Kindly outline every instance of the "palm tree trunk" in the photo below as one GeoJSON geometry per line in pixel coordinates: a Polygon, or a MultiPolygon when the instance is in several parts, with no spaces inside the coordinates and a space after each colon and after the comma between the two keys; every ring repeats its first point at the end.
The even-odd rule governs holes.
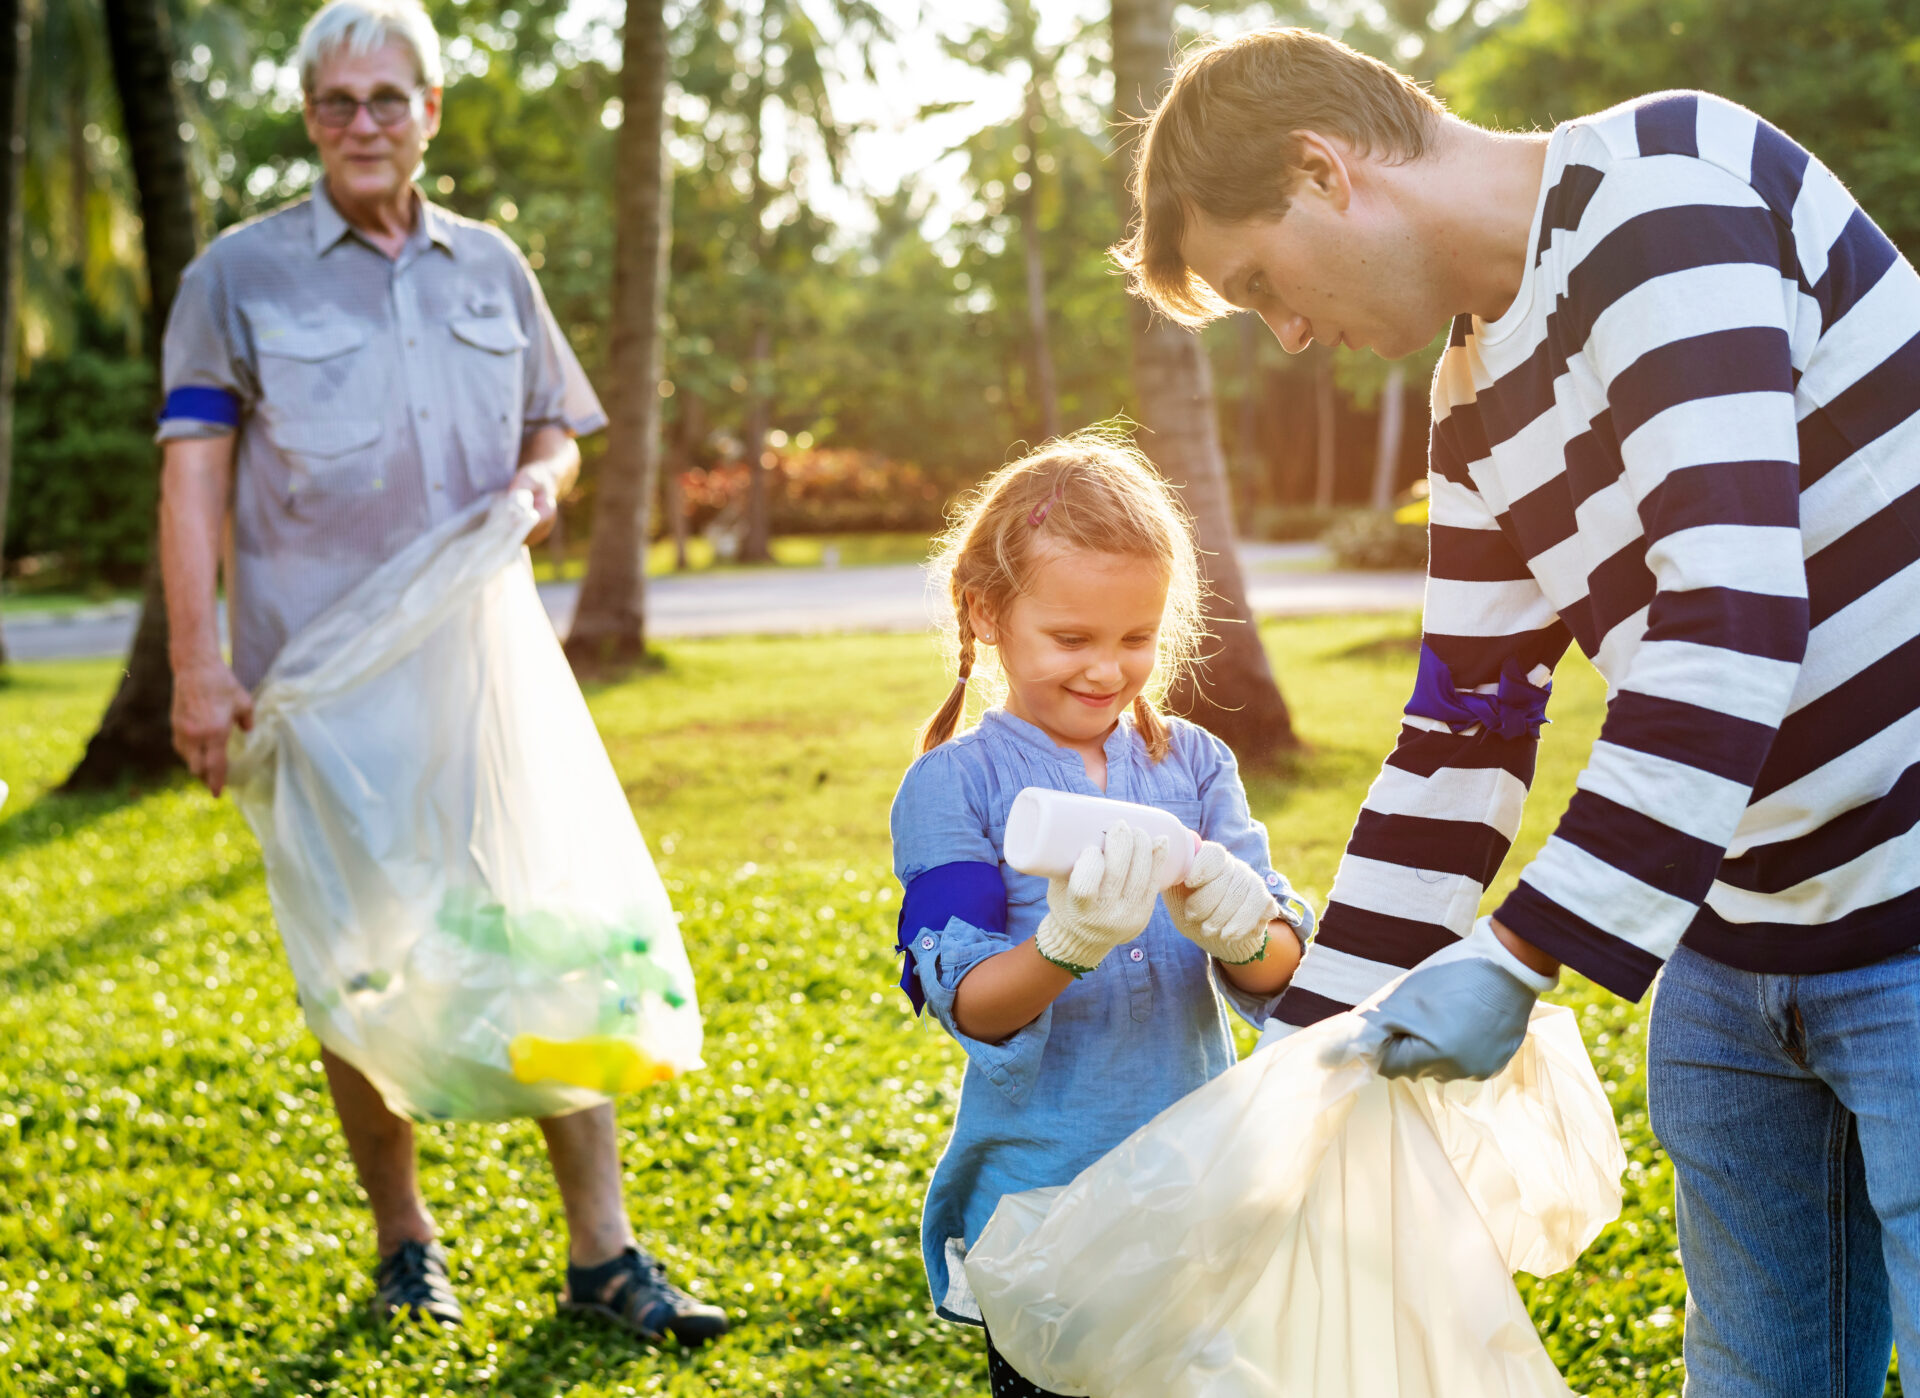
{"type": "MultiPolygon", "coordinates": [[[[162,0],[102,0],[113,70],[122,110],[122,126],[138,191],[149,286],[146,347],[158,365],[162,336],[182,272],[198,252],[198,237],[185,142],[180,135],[184,115],[172,80],[173,48],[162,0]]],[[[156,545],[148,567],[141,614],[123,678],[81,760],[61,788],[67,791],[103,789],[129,777],[158,775],[179,765],[171,734],[172,676],[168,658],[167,623],[156,545]]]]}
{"type": "Polygon", "coordinates": [[[1238,341],[1242,387],[1239,403],[1235,460],[1241,495],[1241,507],[1249,518],[1258,505],[1261,464],[1259,445],[1260,368],[1260,342],[1266,328],[1257,317],[1248,312],[1235,317],[1238,324],[1238,341]]]}
{"type": "MultiPolygon", "coordinates": [[[[746,372],[748,395],[743,432],[748,484],[746,531],[738,553],[739,561],[757,563],[771,562],[771,510],[769,474],[765,465],[766,441],[771,425],[770,387],[767,381],[773,338],[767,313],[757,296],[746,372]]],[[[763,224],[770,195],[762,174],[765,108],[768,96],[766,70],[769,41],[769,4],[762,0],[756,14],[757,54],[760,65],[751,104],[752,129],[750,138],[751,182],[749,235],[755,243],[755,275],[762,289],[770,284],[769,269],[772,247],[763,224]]]]}
{"type": "MultiPolygon", "coordinates": [[[[1204,573],[1214,595],[1215,639],[1210,653],[1174,693],[1174,704],[1228,743],[1244,765],[1262,765],[1299,745],[1250,612],[1234,546],[1231,506],[1216,414],[1210,365],[1199,337],[1152,312],[1144,301],[1131,301],[1134,382],[1139,403],[1144,446],[1164,474],[1180,488],[1196,523],[1204,573]]],[[[1171,77],[1174,0],[1112,0],[1111,16],[1117,116],[1124,132],[1136,129],[1126,124],[1151,109],[1171,77]]],[[[1137,216],[1129,197],[1122,195],[1127,225],[1137,216]]]]}
{"type": "Polygon", "coordinates": [[[1041,231],[1039,224],[1039,137],[1041,133],[1039,79],[1037,74],[1030,77],[1027,89],[1023,132],[1027,156],[1022,168],[1029,181],[1021,202],[1021,220],[1025,257],[1026,290],[1031,352],[1034,372],[1034,396],[1041,411],[1041,436],[1048,440],[1060,433],[1060,415],[1053,358],[1051,354],[1046,295],[1046,281],[1041,231]]]}
{"type": "Polygon", "coordinates": [[[1371,500],[1372,508],[1382,512],[1391,508],[1404,433],[1405,411],[1405,368],[1395,362],[1390,367],[1381,393],[1375,469],[1371,500]]]}
{"type": "MultiPolygon", "coordinates": [[[[0,565],[3,561],[11,470],[18,311],[17,295],[23,238],[22,175],[25,161],[28,70],[31,41],[31,17],[26,0],[0,0],[0,110],[7,120],[4,168],[0,168],[0,565]]],[[[4,636],[0,634],[0,667],[6,663],[4,636]]]]}
{"type": "Polygon", "coordinates": [[[1315,375],[1316,470],[1315,507],[1322,510],[1331,509],[1334,503],[1337,471],[1336,400],[1332,361],[1330,354],[1322,356],[1315,375]]]}
{"type": "Polygon", "coordinates": [[[685,473],[691,469],[699,446],[706,434],[705,403],[698,395],[682,392],[679,414],[673,434],[673,448],[666,466],[665,504],[671,525],[675,571],[682,572],[689,570],[689,522],[683,486],[685,473]]]}
{"type": "Polygon", "coordinates": [[[771,353],[771,330],[762,311],[753,330],[747,370],[749,392],[744,429],[744,452],[748,470],[748,501],[746,531],[737,557],[743,562],[762,563],[771,561],[771,509],[769,471],[765,463],[771,411],[768,391],[764,382],[771,353]]]}
{"type": "Polygon", "coordinates": [[[608,450],[602,461],[587,570],[565,651],[577,674],[616,674],[646,658],[645,593],[650,514],[659,465],[663,346],[661,328],[667,278],[672,180],[663,139],[664,101],[668,77],[667,34],[662,0],[628,0],[622,74],[623,117],[616,157],[619,174],[610,360],[612,409],[608,450]]]}

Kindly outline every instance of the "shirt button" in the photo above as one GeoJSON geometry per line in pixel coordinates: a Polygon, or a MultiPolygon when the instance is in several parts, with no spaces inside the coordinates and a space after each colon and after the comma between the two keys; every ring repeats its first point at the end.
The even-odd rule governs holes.
{"type": "Polygon", "coordinates": [[[409,337],[406,341],[407,347],[415,347],[416,341],[414,337],[409,337]]]}
{"type": "Polygon", "coordinates": [[[428,418],[429,414],[427,408],[422,408],[419,412],[420,418],[424,419],[428,418]]]}
{"type": "Polygon", "coordinates": [[[444,485],[440,482],[435,482],[432,488],[436,491],[440,491],[444,490],[444,485]]]}
{"type": "Polygon", "coordinates": [[[935,944],[935,940],[930,936],[924,936],[920,944],[923,949],[932,949],[935,944]]]}
{"type": "Polygon", "coordinates": [[[1131,960],[1137,963],[1143,961],[1144,957],[1144,951],[1140,948],[1136,947],[1131,949],[1129,954],[1131,960]]]}

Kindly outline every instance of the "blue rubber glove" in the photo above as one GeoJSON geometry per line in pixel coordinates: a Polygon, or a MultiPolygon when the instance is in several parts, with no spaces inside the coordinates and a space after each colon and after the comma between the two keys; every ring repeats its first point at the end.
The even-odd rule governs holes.
{"type": "Polygon", "coordinates": [[[1504,1068],[1522,1043],[1536,998],[1558,980],[1527,968],[1493,933],[1490,918],[1482,918],[1467,937],[1423,961],[1378,999],[1358,1008],[1359,1017],[1387,1037],[1379,1068],[1384,1077],[1429,1077],[1444,1081],[1466,1078],[1485,1080],[1504,1068]]]}

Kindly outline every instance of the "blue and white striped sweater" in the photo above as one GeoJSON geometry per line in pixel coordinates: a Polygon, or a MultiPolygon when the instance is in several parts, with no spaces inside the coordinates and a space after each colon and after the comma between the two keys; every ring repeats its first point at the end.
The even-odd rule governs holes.
{"type": "MultiPolygon", "coordinates": [[[[1571,641],[1590,657],[1609,683],[1608,717],[1566,816],[1497,915],[1518,933],[1609,988],[1637,998],[1679,941],[1745,970],[1807,973],[1859,966],[1920,942],[1920,279],[1824,166],[1752,113],[1706,94],[1663,93],[1557,128],[1549,145],[1533,262],[1513,307],[1494,324],[1460,318],[1434,380],[1427,642],[1461,687],[1490,692],[1505,665],[1552,667],[1571,641]]],[[[1346,1007],[1468,929],[1517,829],[1533,765],[1533,740],[1465,731],[1411,713],[1357,821],[1320,933],[1279,1013],[1302,1024],[1346,1007]]]]}

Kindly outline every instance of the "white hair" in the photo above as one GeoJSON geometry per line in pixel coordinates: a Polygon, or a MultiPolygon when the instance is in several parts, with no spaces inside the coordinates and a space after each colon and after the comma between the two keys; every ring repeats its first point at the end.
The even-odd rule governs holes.
{"type": "Polygon", "coordinates": [[[358,57],[374,53],[396,38],[412,50],[422,81],[429,88],[440,88],[445,82],[438,35],[419,0],[330,0],[306,22],[295,54],[303,89],[311,93],[322,61],[343,49],[358,57]]]}

